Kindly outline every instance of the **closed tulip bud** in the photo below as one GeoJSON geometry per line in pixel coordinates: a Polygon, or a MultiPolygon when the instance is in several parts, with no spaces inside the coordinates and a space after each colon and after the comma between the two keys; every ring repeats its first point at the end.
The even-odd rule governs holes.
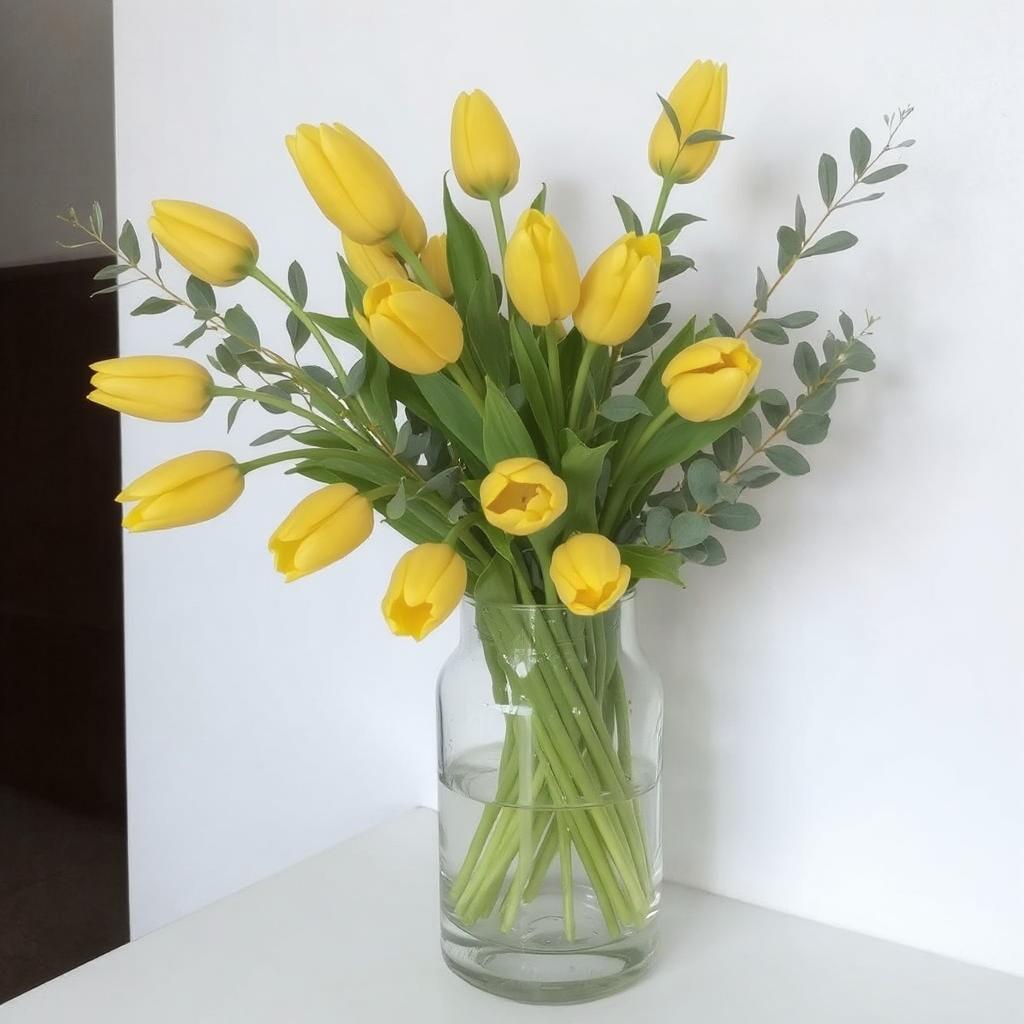
{"type": "Polygon", "coordinates": [[[259,249],[256,238],[244,224],[230,215],[196,203],[177,200],[154,200],[148,229],[160,245],[191,274],[214,286],[230,286],[245,278],[258,259],[259,249]]]}
{"type": "Polygon", "coordinates": [[[621,344],[633,336],[649,315],[657,290],[662,254],[661,240],[657,234],[637,235],[631,231],[620,238],[597,258],[583,278],[579,303],[574,314],[574,321],[581,334],[590,342],[611,346],[621,344]]]}
{"type": "Polygon", "coordinates": [[[529,209],[520,218],[507,246],[505,260],[505,279],[511,301],[526,321],[535,326],[545,326],[569,316],[576,308],[580,297],[580,276],[572,247],[555,218],[534,209],[529,209]]]}
{"type": "Polygon", "coordinates": [[[420,254],[421,262],[443,297],[450,298],[454,292],[447,261],[447,246],[446,235],[442,234],[431,236],[420,254]]]}
{"type": "Polygon", "coordinates": [[[369,501],[350,484],[338,482],[311,493],[297,505],[271,536],[268,546],[274,558],[274,567],[290,582],[323,568],[346,556],[369,537],[373,528],[373,510],[369,501]]]}
{"type": "Polygon", "coordinates": [[[459,359],[463,346],[462,320],[456,310],[443,299],[411,281],[390,279],[379,282],[365,291],[363,302],[363,328],[372,343],[388,362],[412,374],[428,374],[436,372],[459,359]]]}
{"type": "Polygon", "coordinates": [[[449,616],[462,599],[467,583],[467,567],[459,554],[446,544],[426,543],[414,548],[401,557],[395,568],[381,606],[384,617],[391,631],[397,636],[410,636],[419,641],[431,632],[449,616]]]}
{"type": "Polygon", "coordinates": [[[451,132],[451,156],[456,177],[463,190],[471,196],[483,199],[497,198],[506,194],[517,184],[520,166],[519,154],[504,119],[490,98],[482,90],[475,90],[470,93],[460,93],[453,109],[451,132]]]}
{"type": "Polygon", "coordinates": [[[205,368],[190,359],[170,356],[130,356],[105,360],[90,364],[94,374],[90,381],[94,389],[86,396],[88,400],[122,413],[145,419],[166,422],[180,422],[194,419],[203,414],[211,399],[212,378],[205,368]]]}
{"type": "Polygon", "coordinates": [[[541,531],[561,516],[566,509],[568,496],[566,484],[542,461],[531,457],[517,457],[499,461],[481,483],[480,502],[487,521],[507,533],[517,536],[525,536],[541,531]]]}
{"type": "Polygon", "coordinates": [[[561,602],[575,615],[590,616],[609,610],[619,599],[628,585],[631,573],[629,567],[622,564],[618,547],[601,534],[583,533],[574,536],[554,550],[551,557],[550,574],[561,602]]]}
{"type": "Polygon", "coordinates": [[[676,84],[667,100],[675,113],[681,129],[681,140],[677,136],[664,110],[655,124],[649,143],[649,163],[656,173],[675,182],[686,183],[694,181],[704,173],[716,156],[719,146],[717,141],[680,145],[696,131],[721,131],[724,120],[727,90],[727,66],[709,61],[696,61],[676,84]]]}
{"type": "Polygon", "coordinates": [[[340,124],[315,126],[303,124],[297,127],[295,134],[286,137],[286,145],[307,188],[324,215],[352,240],[364,244],[378,243],[400,228],[407,214],[408,200],[390,168],[380,155],[357,135],[340,124]]]}
{"type": "Polygon", "coordinates": [[[383,243],[372,245],[363,245],[342,235],[342,246],[347,263],[358,279],[368,287],[388,279],[407,279],[405,269],[399,260],[393,255],[393,251],[383,243]]]}
{"type": "Polygon", "coordinates": [[[761,362],[750,350],[745,342],[736,338],[715,337],[695,343],[679,352],[667,365],[662,376],[669,404],[682,418],[694,422],[712,421],[727,417],[737,410],[748,396],[760,370],[761,362]]]}
{"type": "Polygon", "coordinates": [[[123,525],[129,532],[144,532],[194,524],[210,519],[227,510],[241,494],[244,486],[241,468],[230,454],[217,451],[199,451],[172,459],[147,472],[123,489],[115,500],[121,503],[138,502],[124,516],[123,525]]]}

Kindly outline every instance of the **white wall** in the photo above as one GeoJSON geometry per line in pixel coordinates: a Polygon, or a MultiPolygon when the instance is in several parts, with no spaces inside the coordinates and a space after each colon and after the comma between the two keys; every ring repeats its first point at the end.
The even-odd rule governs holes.
{"type": "Polygon", "coordinates": [[[0,124],[4,133],[0,152],[0,176],[6,197],[18,197],[15,202],[4,203],[3,229],[0,233],[0,267],[77,258],[92,251],[58,249],[56,239],[69,237],[55,216],[72,204],[84,216],[96,199],[113,218],[113,75],[110,0],[3,0],[0,12],[0,124]]]}
{"type": "MultiPolygon", "coordinates": [[[[842,223],[864,239],[852,252],[804,263],[780,293],[780,307],[883,314],[875,336],[881,369],[842,395],[828,443],[810,453],[815,472],[757,493],[765,525],[729,539],[727,566],[692,572],[687,592],[646,591],[648,647],[668,681],[666,857],[670,878],[1024,974],[1024,815],[1018,579],[1023,568],[1016,430],[1022,143],[1012,127],[1023,97],[1013,49],[1022,18],[1004,4],[867,3],[825,10],[820,3],[690,5],[598,3],[383,3],[348,7],[317,0],[277,5],[135,2],[115,7],[120,210],[142,221],[150,196],[185,196],[233,211],[256,229],[272,273],[298,256],[309,271],[315,306],[339,308],[333,236],[298,182],[280,139],[298,120],[344,119],[386,155],[436,231],[450,107],[460,88],[484,86],[502,107],[522,150],[522,184],[508,202],[510,213],[527,203],[542,180],[584,263],[619,229],[610,191],[649,211],[657,187],[644,155],[656,99],[696,55],[730,61],[729,142],[711,173],[672,202],[710,219],[687,233],[699,269],[668,286],[680,314],[747,311],[756,263],[772,264],[775,227],[790,216],[795,191],[814,203],[817,155],[826,146],[843,161],[852,124],[880,132],[882,112],[913,101],[911,169],[882,202],[849,210],[842,223]]],[[[259,475],[231,514],[194,530],[129,538],[126,545],[130,818],[133,923],[136,934],[329,843],[402,804],[433,800],[431,678],[454,636],[447,628],[419,649],[386,636],[375,605],[401,543],[384,530],[345,564],[286,589],[272,575],[264,539],[306,486],[273,473],[259,475]]],[[[185,427],[125,424],[126,475],[180,451],[223,444],[219,411],[185,427]]],[[[185,332],[187,325],[122,318],[126,351],[152,351],[185,332]]],[[[226,446],[237,453],[266,423],[247,411],[226,446]]],[[[766,382],[788,381],[789,351],[767,350],[766,382]]],[[[264,317],[274,311],[247,285],[230,294],[264,317]]],[[[483,226],[484,209],[466,199],[461,205],[483,226]]]]}

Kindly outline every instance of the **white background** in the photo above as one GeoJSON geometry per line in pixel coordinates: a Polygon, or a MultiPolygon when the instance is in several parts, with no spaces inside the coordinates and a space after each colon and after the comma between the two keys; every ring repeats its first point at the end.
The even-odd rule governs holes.
{"type": "MultiPolygon", "coordinates": [[[[648,216],[658,186],[644,159],[657,99],[696,56],[730,61],[729,142],[706,178],[674,195],[671,206],[710,218],[685,234],[700,269],[667,286],[680,312],[746,319],[756,265],[772,266],[776,225],[789,221],[798,189],[814,218],[818,153],[830,149],[847,172],[847,132],[856,123],[878,137],[883,112],[913,101],[911,172],[887,185],[885,200],[848,210],[836,223],[863,236],[855,250],[803,263],[780,291],[777,313],[812,307],[831,323],[840,309],[883,315],[874,339],[881,369],[840,396],[829,441],[810,453],[813,474],[756,493],[765,523],[754,533],[727,537],[728,565],[690,572],[688,591],[645,590],[646,644],[667,683],[666,836],[668,875],[722,893],[1024,974],[1024,710],[1020,664],[1019,286],[1021,261],[1020,16],[1004,3],[653,3],[268,3],[135,0],[115,4],[118,208],[142,225],[151,196],[191,198],[236,213],[259,235],[267,271],[280,278],[293,257],[306,266],[314,309],[341,309],[334,234],[300,185],[281,139],[299,121],[342,120],[374,142],[437,231],[450,108],[459,89],[485,87],[502,109],[522,151],[522,185],[506,202],[510,221],[546,180],[550,209],[562,219],[584,265],[621,229],[608,193],[623,194],[648,216]]],[[[265,539],[310,484],[270,471],[253,475],[244,498],[227,516],[191,530],[126,538],[129,808],[133,932],[139,934],[416,802],[433,802],[432,676],[455,638],[451,623],[418,648],[387,635],[376,606],[402,542],[385,529],[338,567],[285,588],[272,572],[265,539]]],[[[273,419],[246,409],[227,443],[220,408],[183,427],[125,422],[126,477],[182,451],[225,446],[236,454],[273,419]]],[[[125,352],[161,351],[190,327],[173,315],[134,320],[122,313],[125,352]]],[[[248,284],[223,297],[245,303],[280,344],[279,312],[248,284]]],[[[790,385],[789,350],[766,350],[765,383],[790,385]]],[[[461,207],[484,228],[483,205],[462,198],[461,207]]]]}

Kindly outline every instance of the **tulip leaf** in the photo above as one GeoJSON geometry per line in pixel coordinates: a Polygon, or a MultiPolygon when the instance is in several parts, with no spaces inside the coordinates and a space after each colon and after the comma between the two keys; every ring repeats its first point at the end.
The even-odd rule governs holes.
{"type": "Polygon", "coordinates": [[[605,464],[607,454],[615,442],[610,442],[592,448],[583,443],[573,431],[567,429],[563,431],[564,451],[561,464],[561,475],[568,489],[568,505],[564,520],[567,529],[588,532],[597,532],[597,518],[596,513],[598,484],[605,464]]]}
{"type": "Polygon", "coordinates": [[[483,444],[483,425],[481,416],[470,400],[461,389],[441,373],[426,375],[416,375],[412,378],[417,388],[440,423],[444,424],[446,434],[450,436],[464,452],[476,461],[478,467],[487,467],[487,461],[483,444]]]}
{"type": "Polygon", "coordinates": [[[351,344],[361,352],[365,350],[366,340],[355,320],[349,317],[338,317],[315,313],[310,313],[310,317],[317,326],[333,337],[351,344]]]}
{"type": "Polygon", "coordinates": [[[682,131],[677,113],[669,102],[661,94],[657,94],[665,115],[671,126],[677,141],[682,142],[682,131]]]}
{"type": "Polygon", "coordinates": [[[395,494],[391,497],[386,506],[385,514],[389,521],[400,520],[405,513],[407,505],[407,501],[405,487],[405,479],[403,478],[399,483],[395,494]]]}
{"type": "Polygon", "coordinates": [[[830,207],[837,193],[838,181],[838,166],[836,160],[831,154],[823,153],[819,159],[818,172],[818,180],[821,197],[826,207],[830,207]]]}
{"type": "Polygon", "coordinates": [[[320,466],[326,469],[335,470],[344,475],[372,485],[397,485],[403,478],[403,471],[385,455],[366,452],[352,452],[339,449],[330,450],[329,455],[326,450],[324,455],[311,451],[307,464],[320,466]]]}
{"type": "Polygon", "coordinates": [[[683,145],[687,146],[711,142],[731,141],[735,137],[712,129],[703,129],[692,133],[687,137],[683,145]]]}
{"type": "MultiPolygon", "coordinates": [[[[362,360],[364,364],[365,386],[360,387],[361,397],[372,420],[384,435],[386,441],[393,445],[397,437],[397,429],[395,423],[395,411],[390,392],[390,377],[392,371],[389,362],[371,345],[366,348],[362,360]]],[[[335,380],[334,389],[344,391],[339,382],[335,380]]]]}
{"type": "Polygon", "coordinates": [[[807,258],[818,255],[834,253],[848,249],[855,245],[858,240],[856,236],[847,231],[838,231],[824,237],[802,253],[801,258],[807,258]]]}
{"type": "Polygon", "coordinates": [[[486,252],[475,229],[455,206],[445,179],[444,186],[444,206],[447,234],[447,256],[456,306],[463,320],[471,349],[485,373],[499,384],[506,385],[510,379],[508,335],[501,318],[491,269],[486,252]]]}
{"type": "Polygon", "coordinates": [[[289,267],[287,277],[290,292],[298,305],[304,308],[308,297],[308,287],[306,278],[302,267],[297,261],[293,261],[289,267]]]}
{"type": "Polygon", "coordinates": [[[474,600],[477,604],[477,616],[489,614],[488,605],[502,605],[514,603],[519,600],[511,567],[507,560],[496,554],[484,568],[476,582],[473,593],[474,600]]]}
{"type": "Polygon", "coordinates": [[[753,506],[743,503],[723,503],[713,507],[709,512],[709,519],[712,524],[722,529],[737,531],[744,531],[752,529],[759,525],[761,521],[759,513],[753,506]]]}
{"type": "Polygon", "coordinates": [[[146,299],[134,309],[130,312],[132,316],[149,315],[153,315],[162,313],[176,307],[179,304],[173,300],[153,296],[146,299]]]}
{"type": "Polygon", "coordinates": [[[673,546],[678,549],[684,549],[692,547],[704,541],[710,532],[710,525],[705,514],[694,511],[684,511],[673,517],[670,528],[670,538],[673,546]]]}
{"type": "Polygon", "coordinates": [[[625,422],[638,416],[651,417],[651,411],[643,401],[635,395],[627,394],[617,394],[610,397],[603,402],[598,410],[598,415],[612,422],[619,423],[625,422]]]}
{"type": "Polygon", "coordinates": [[[511,348],[519,379],[525,392],[528,406],[548,450],[550,460],[555,459],[558,454],[551,408],[553,402],[548,371],[535,339],[521,327],[517,319],[513,318],[510,327],[511,348]]]}
{"type": "Polygon", "coordinates": [[[686,586],[678,575],[683,561],[680,555],[671,551],[664,551],[642,544],[624,544],[618,546],[622,563],[630,568],[632,580],[648,579],[665,581],[681,587],[686,586]]]}
{"type": "Polygon", "coordinates": [[[907,169],[907,165],[902,163],[898,163],[877,170],[867,175],[862,179],[862,183],[867,184],[877,184],[888,180],[902,173],[907,169]]]}
{"type": "Polygon", "coordinates": [[[126,220],[123,225],[118,240],[118,247],[130,264],[137,265],[141,259],[141,255],[138,238],[134,227],[130,221],[126,220]]]}
{"type": "Polygon", "coordinates": [[[860,128],[856,127],[851,131],[849,143],[850,155],[855,175],[859,177],[864,171],[870,160],[872,147],[869,137],[860,128]]]}
{"type": "Polygon", "coordinates": [[[635,232],[638,236],[644,234],[642,223],[639,217],[627,201],[617,196],[613,195],[613,199],[615,203],[626,232],[635,232]]]}
{"type": "Polygon", "coordinates": [[[524,456],[536,457],[537,453],[531,436],[506,395],[498,385],[488,378],[484,409],[482,436],[487,465],[492,468],[497,463],[505,459],[524,456]]]}
{"type": "Polygon", "coordinates": [[[810,465],[807,460],[798,450],[787,445],[773,445],[765,449],[765,455],[777,469],[786,474],[796,476],[803,475],[810,471],[810,465]]]}

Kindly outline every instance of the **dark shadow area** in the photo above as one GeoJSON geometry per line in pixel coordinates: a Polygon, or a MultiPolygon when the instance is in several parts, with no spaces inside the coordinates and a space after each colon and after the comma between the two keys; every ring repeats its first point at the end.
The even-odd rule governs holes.
{"type": "Polygon", "coordinates": [[[0,269],[0,303],[6,331],[3,450],[5,490],[0,507],[0,533],[5,543],[0,601],[0,648],[5,662],[0,692],[0,1003],[128,940],[121,544],[117,510],[110,499],[119,489],[119,438],[117,417],[103,415],[85,399],[90,362],[117,355],[116,302],[112,294],[90,299],[93,273],[107,261],[92,259],[0,269]]]}

